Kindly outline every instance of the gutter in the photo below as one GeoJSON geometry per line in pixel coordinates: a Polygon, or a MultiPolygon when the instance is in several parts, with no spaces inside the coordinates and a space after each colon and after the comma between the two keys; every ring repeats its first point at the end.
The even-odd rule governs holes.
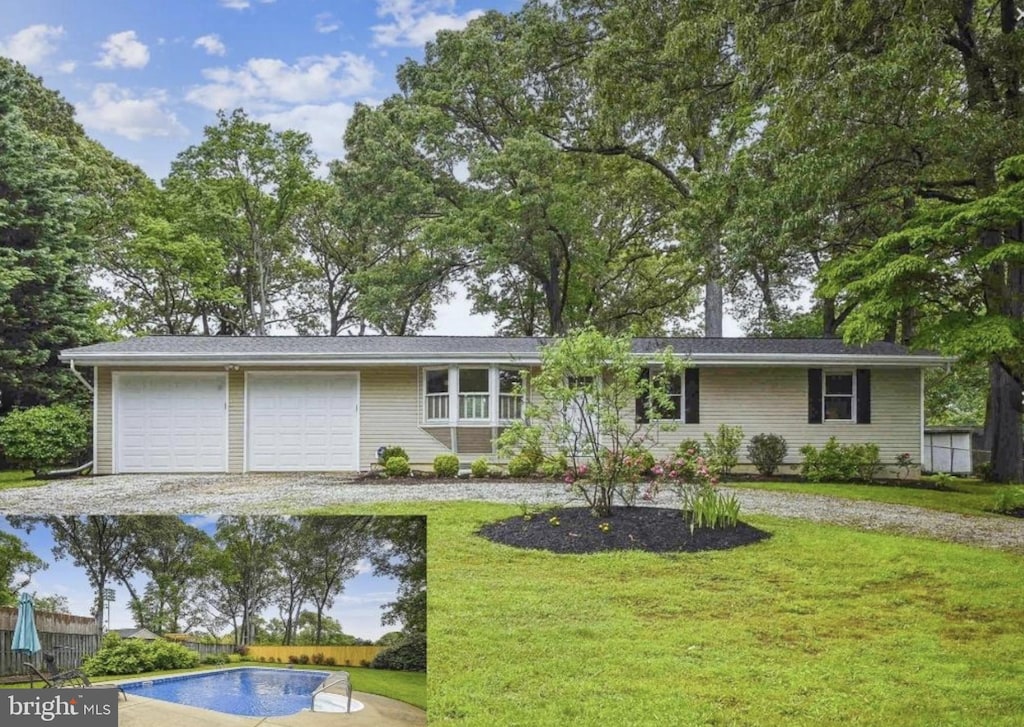
{"type": "MultiPolygon", "coordinates": [[[[165,366],[170,365],[205,366],[242,365],[261,366],[387,366],[420,366],[468,364],[540,365],[540,356],[532,355],[459,354],[419,356],[407,355],[382,356],[378,354],[340,354],[334,353],[293,355],[277,353],[192,354],[182,353],[154,354],[150,353],[87,354],[78,358],[94,365],[117,366],[165,366]]],[[[801,354],[677,354],[679,358],[685,359],[696,365],[739,366],[775,366],[856,365],[918,368],[948,365],[956,359],[948,357],[929,355],[874,355],[840,354],[811,355],[801,354]]]]}
{"type": "Polygon", "coordinates": [[[70,370],[90,393],[94,395],[94,388],[81,373],[76,367],[74,359],[70,359],[70,370]]]}

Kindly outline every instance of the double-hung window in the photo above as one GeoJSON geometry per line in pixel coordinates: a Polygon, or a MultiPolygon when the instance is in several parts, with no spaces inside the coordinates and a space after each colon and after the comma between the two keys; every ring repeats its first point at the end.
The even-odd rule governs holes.
{"type": "Polygon", "coordinates": [[[486,368],[460,368],[458,372],[459,390],[459,420],[490,420],[490,389],[489,385],[490,371],[486,368]]]}
{"type": "Polygon", "coordinates": [[[823,417],[825,421],[854,421],[855,379],[853,372],[836,372],[826,371],[824,375],[823,398],[823,417]]]}
{"type": "Polygon", "coordinates": [[[449,370],[445,369],[430,369],[425,372],[425,420],[430,421],[447,421],[449,417],[449,370]]]}
{"type": "Polygon", "coordinates": [[[498,404],[499,420],[504,421],[521,419],[523,415],[524,399],[522,388],[522,374],[518,369],[498,368],[498,404]]]}
{"type": "Polygon", "coordinates": [[[636,415],[639,422],[647,423],[649,415],[658,420],[669,421],[682,421],[684,409],[683,388],[683,378],[680,374],[666,375],[658,368],[644,368],[641,373],[641,379],[651,382],[651,387],[660,387],[664,394],[660,401],[654,401],[650,395],[637,399],[636,408],[636,415]]]}

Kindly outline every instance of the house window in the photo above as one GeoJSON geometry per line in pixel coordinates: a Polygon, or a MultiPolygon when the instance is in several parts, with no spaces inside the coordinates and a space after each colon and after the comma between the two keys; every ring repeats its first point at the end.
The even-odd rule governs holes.
{"type": "Polygon", "coordinates": [[[426,395],[425,408],[427,421],[446,421],[449,417],[449,369],[432,369],[425,372],[426,383],[425,387],[426,395]]]}
{"type": "Polygon", "coordinates": [[[825,421],[854,421],[855,380],[853,372],[825,372],[823,391],[823,417],[825,421]]]}
{"type": "Polygon", "coordinates": [[[459,392],[459,420],[486,420],[490,419],[489,369],[483,368],[467,368],[458,370],[459,392]]]}
{"type": "Polygon", "coordinates": [[[498,404],[499,420],[503,421],[521,419],[523,415],[524,398],[522,388],[522,373],[518,370],[514,369],[498,368],[498,404]]]}
{"type": "Polygon", "coordinates": [[[636,413],[638,422],[648,423],[648,412],[652,413],[656,419],[668,421],[683,421],[683,381],[682,376],[678,375],[665,376],[658,368],[646,368],[641,373],[641,379],[650,380],[656,385],[663,385],[667,398],[667,402],[651,402],[649,397],[637,400],[636,413]]]}

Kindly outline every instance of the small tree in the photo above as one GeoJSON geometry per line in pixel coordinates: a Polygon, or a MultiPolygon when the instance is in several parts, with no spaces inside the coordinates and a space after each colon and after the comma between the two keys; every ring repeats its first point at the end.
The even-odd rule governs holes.
{"type": "Polygon", "coordinates": [[[683,365],[669,348],[653,357],[639,357],[632,352],[632,340],[629,336],[609,337],[591,328],[544,346],[541,352],[542,369],[531,384],[536,395],[526,408],[526,416],[545,444],[556,448],[570,465],[565,477],[568,488],[583,497],[597,517],[609,517],[616,495],[627,505],[636,504],[639,471],[628,454],[656,442],[658,434],[672,426],[660,418],[672,405],[667,384],[670,377],[680,375],[683,365]],[[652,376],[641,375],[650,366],[652,376]]]}

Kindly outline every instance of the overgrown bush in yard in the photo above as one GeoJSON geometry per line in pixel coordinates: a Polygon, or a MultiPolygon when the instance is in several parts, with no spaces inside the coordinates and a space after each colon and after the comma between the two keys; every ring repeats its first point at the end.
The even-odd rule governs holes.
{"type": "Polygon", "coordinates": [[[537,427],[533,427],[520,420],[512,423],[503,431],[496,441],[498,453],[502,457],[510,459],[516,456],[523,456],[530,460],[533,468],[531,472],[537,470],[545,459],[545,455],[541,442],[541,432],[537,427]]]}
{"type": "Polygon", "coordinates": [[[544,346],[541,351],[541,371],[531,382],[535,398],[526,404],[525,415],[534,440],[545,443],[566,458],[566,489],[584,499],[595,516],[608,517],[616,498],[627,505],[634,505],[639,489],[635,468],[625,465],[626,453],[638,446],[647,446],[656,440],[656,434],[672,427],[659,414],[671,408],[670,377],[681,375],[682,363],[668,350],[643,360],[633,354],[630,336],[609,337],[593,329],[587,329],[544,346]],[[647,416],[634,416],[638,401],[647,416]],[[583,465],[587,467],[587,476],[579,476],[583,465]],[[641,375],[648,368],[651,376],[641,375]]]}
{"type": "Polygon", "coordinates": [[[398,643],[378,653],[369,665],[371,668],[404,671],[426,671],[427,661],[427,648],[426,635],[422,633],[411,633],[398,643]]]}
{"type": "Polygon", "coordinates": [[[434,458],[433,468],[436,475],[440,477],[454,477],[458,475],[460,464],[458,457],[453,454],[441,454],[434,458]]]}
{"type": "Polygon", "coordinates": [[[705,442],[703,452],[709,463],[717,472],[726,475],[730,474],[732,469],[738,462],[738,455],[743,436],[743,429],[739,426],[731,426],[722,423],[713,437],[709,434],[704,435],[705,442]]]}
{"type": "Polygon", "coordinates": [[[527,477],[533,475],[535,469],[535,465],[532,459],[525,455],[520,454],[511,458],[508,463],[508,471],[510,476],[515,477],[527,477]]]}
{"type": "Polygon", "coordinates": [[[390,445],[383,448],[378,457],[378,463],[382,465],[386,465],[387,461],[393,457],[400,457],[409,460],[409,456],[402,446],[390,445]]]}
{"type": "Polygon", "coordinates": [[[656,463],[656,459],[652,453],[644,447],[640,446],[636,446],[626,450],[624,463],[627,468],[635,469],[638,476],[648,476],[656,463]]]}
{"type": "Polygon", "coordinates": [[[62,404],[12,411],[0,421],[0,446],[7,461],[13,465],[30,469],[38,475],[62,466],[80,464],[89,446],[90,430],[89,417],[76,407],[62,404]]]}
{"type": "Polygon", "coordinates": [[[757,468],[759,473],[766,476],[773,475],[784,460],[788,452],[788,446],[786,440],[781,435],[761,433],[751,438],[747,448],[748,458],[757,468]]]}
{"type": "Polygon", "coordinates": [[[562,453],[557,453],[553,455],[545,457],[539,468],[540,473],[546,477],[562,477],[568,468],[568,459],[562,453]]]}
{"type": "Polygon", "coordinates": [[[391,477],[399,477],[409,475],[411,471],[409,461],[406,457],[398,456],[392,456],[385,461],[384,468],[387,475],[391,477]]]}
{"type": "Polygon", "coordinates": [[[872,443],[843,445],[833,435],[820,450],[809,444],[799,450],[805,459],[800,469],[803,476],[812,482],[872,481],[881,467],[878,445],[872,443]]]}
{"type": "Polygon", "coordinates": [[[470,469],[471,475],[475,478],[485,478],[489,476],[490,468],[487,458],[481,457],[471,463],[470,469]]]}
{"type": "Polygon", "coordinates": [[[115,632],[110,632],[104,638],[102,648],[84,662],[85,673],[96,676],[107,675],[134,674],[157,670],[166,670],[192,668],[200,663],[200,655],[181,645],[161,639],[149,642],[136,639],[121,639],[115,632]]]}

